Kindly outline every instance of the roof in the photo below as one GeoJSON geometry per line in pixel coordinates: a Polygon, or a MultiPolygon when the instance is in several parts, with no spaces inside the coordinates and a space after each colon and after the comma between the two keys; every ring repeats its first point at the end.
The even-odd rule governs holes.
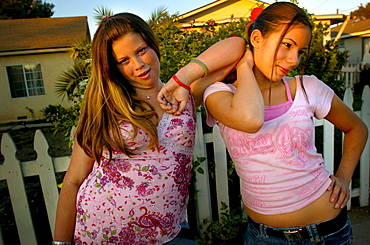
{"type": "Polygon", "coordinates": [[[312,17],[317,21],[330,21],[330,25],[335,24],[341,23],[345,21],[346,17],[345,15],[341,14],[328,14],[324,15],[313,15],[312,17]]]}
{"type": "Polygon", "coordinates": [[[70,47],[73,41],[80,38],[87,39],[85,38],[91,39],[86,16],[82,16],[80,17],[46,18],[13,19],[7,20],[0,20],[0,45],[0,52],[25,51],[45,49],[54,49],[70,47]]]}
{"type": "Polygon", "coordinates": [[[178,17],[179,23],[187,23],[196,20],[202,22],[208,21],[207,16],[210,14],[214,15],[217,11],[217,18],[218,23],[222,18],[222,20],[226,18],[229,20],[231,15],[234,15],[234,18],[244,17],[248,15],[252,9],[241,7],[247,4],[252,7],[258,4],[263,4],[270,5],[262,1],[256,0],[217,0],[210,3],[183,14],[178,17]],[[219,19],[222,15],[223,17],[219,19]]]}
{"type": "MultiPolygon", "coordinates": [[[[342,34],[341,38],[345,38],[357,36],[370,35],[370,19],[356,19],[354,20],[350,20],[347,24],[342,34]]],[[[342,26],[342,24],[339,25],[331,28],[332,37],[335,37],[340,30],[342,26]]]]}
{"type": "MultiPolygon", "coordinates": [[[[178,17],[178,21],[183,24],[181,25],[185,28],[189,27],[202,26],[211,18],[218,23],[226,23],[230,21],[231,14],[235,18],[233,19],[246,18],[249,16],[252,9],[253,8],[261,4],[267,6],[271,5],[263,1],[255,0],[217,0],[210,3],[183,14],[178,17]]],[[[325,21],[330,23],[330,25],[339,23],[345,21],[345,15],[339,14],[329,14],[325,15],[312,15],[318,21],[325,21]]]]}

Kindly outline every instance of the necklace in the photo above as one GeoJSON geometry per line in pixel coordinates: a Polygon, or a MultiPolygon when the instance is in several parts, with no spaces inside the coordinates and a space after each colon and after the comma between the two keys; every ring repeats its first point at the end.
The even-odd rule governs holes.
{"type": "Polygon", "coordinates": [[[153,94],[148,95],[141,93],[137,92],[137,94],[144,95],[148,100],[152,97],[151,96],[155,95],[159,93],[159,91],[153,94]]]}
{"type": "MultiPolygon", "coordinates": [[[[147,100],[150,100],[151,96],[158,94],[160,91],[160,90],[158,92],[148,95],[143,93],[135,92],[138,94],[145,96],[147,100]]],[[[161,89],[164,85],[165,84],[161,83],[162,86],[159,88],[161,89]]]]}

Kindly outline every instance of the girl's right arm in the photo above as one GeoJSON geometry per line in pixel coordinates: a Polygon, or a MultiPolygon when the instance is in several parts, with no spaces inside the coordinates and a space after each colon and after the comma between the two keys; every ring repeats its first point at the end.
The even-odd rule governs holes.
{"type": "Polygon", "coordinates": [[[249,133],[255,133],[263,126],[264,120],[264,101],[255,77],[253,71],[254,62],[253,59],[253,55],[251,51],[247,50],[244,56],[237,65],[237,88],[235,94],[227,91],[221,91],[210,94],[206,99],[205,103],[208,111],[216,120],[231,128],[249,133]]]}
{"type": "MultiPolygon", "coordinates": [[[[199,61],[208,69],[208,75],[205,74],[205,69],[198,64],[191,62],[179,70],[176,74],[177,78],[185,85],[192,85],[191,88],[194,98],[196,107],[201,104],[204,90],[211,84],[217,81],[222,81],[232,70],[244,54],[246,44],[244,39],[240,37],[231,37],[217,42],[210,47],[196,58],[199,61]]],[[[178,115],[184,110],[189,96],[189,91],[178,85],[172,77],[161,90],[157,97],[162,108],[168,112],[178,115]],[[172,103],[170,106],[166,105],[166,102],[172,103]]]]}
{"type": "Polygon", "coordinates": [[[64,178],[63,183],[58,202],[56,218],[55,230],[54,235],[54,241],[64,241],[71,242],[73,239],[74,230],[76,218],[76,207],[77,193],[81,184],[89,174],[91,171],[95,160],[87,156],[83,150],[75,140],[70,163],[69,167],[64,178]]]}

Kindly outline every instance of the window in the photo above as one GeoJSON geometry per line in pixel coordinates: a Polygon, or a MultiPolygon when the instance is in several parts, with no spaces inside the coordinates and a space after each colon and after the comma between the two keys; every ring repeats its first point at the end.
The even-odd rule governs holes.
{"type": "Polygon", "coordinates": [[[339,40],[338,47],[339,48],[345,48],[345,41],[343,40],[339,40]]]}
{"type": "Polygon", "coordinates": [[[45,92],[41,68],[41,64],[29,64],[25,65],[21,65],[9,66],[6,67],[8,78],[12,98],[29,97],[36,96],[45,95],[45,92]]]}

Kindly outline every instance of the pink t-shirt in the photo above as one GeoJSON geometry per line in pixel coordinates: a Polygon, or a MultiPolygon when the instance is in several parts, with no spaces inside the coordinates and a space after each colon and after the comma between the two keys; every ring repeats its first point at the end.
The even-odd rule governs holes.
{"type": "Polygon", "coordinates": [[[194,103],[192,97],[188,103],[185,110],[180,116],[176,116],[164,113],[158,127],[159,150],[148,148],[150,138],[143,130],[139,129],[136,137],[132,139],[133,127],[129,122],[122,123],[121,130],[126,145],[138,154],[130,158],[118,150],[113,152],[112,161],[105,166],[108,160],[108,151],[104,150],[100,166],[96,162],[92,171],[80,187],[77,203],[77,216],[75,232],[75,244],[128,244],[162,244],[171,240],[179,233],[181,228],[180,224],[185,221],[188,198],[188,189],[191,179],[192,157],[195,135],[196,123],[194,103]]]}
{"type": "MultiPolygon", "coordinates": [[[[309,103],[307,101],[297,75],[297,89],[294,101],[289,110],[282,115],[265,122],[262,128],[256,133],[247,133],[230,128],[217,121],[207,112],[207,124],[212,127],[216,122],[219,126],[221,133],[229,153],[235,164],[237,172],[242,181],[241,190],[244,204],[249,208],[261,214],[269,215],[287,213],[298,210],[310,204],[322,195],[330,184],[330,174],[325,168],[321,154],[317,153],[314,142],[314,126],[313,117],[320,119],[325,117],[330,110],[334,92],[326,85],[314,76],[304,76],[303,80],[309,103]]],[[[216,83],[207,88],[204,95],[204,102],[210,94],[219,91],[229,91],[235,94],[236,88],[230,84],[216,83]]]]}

